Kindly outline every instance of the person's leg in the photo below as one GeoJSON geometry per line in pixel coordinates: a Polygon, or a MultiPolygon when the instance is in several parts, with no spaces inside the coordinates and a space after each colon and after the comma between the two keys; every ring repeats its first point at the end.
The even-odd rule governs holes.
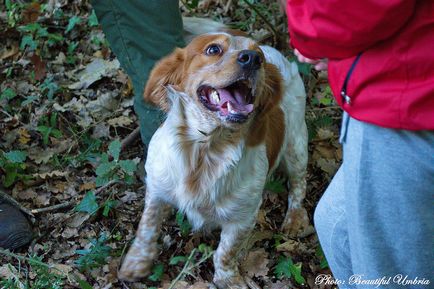
{"type": "MultiPolygon", "coordinates": [[[[434,280],[434,209],[433,205],[434,195],[434,131],[416,132],[383,128],[350,118],[344,144],[343,176],[345,176],[344,186],[349,249],[354,274],[360,274],[362,280],[371,280],[384,277],[391,277],[389,288],[432,288],[434,280]],[[393,282],[398,280],[398,273],[410,280],[426,278],[430,280],[430,285],[411,285],[403,286],[393,282]]],[[[372,288],[372,285],[361,285],[356,288],[372,288]]]]}
{"type": "Polygon", "coordinates": [[[143,102],[143,90],[151,69],[156,62],[175,48],[184,46],[182,23],[178,0],[127,0],[123,1],[107,0],[92,0],[92,4],[100,23],[113,51],[118,58],[122,67],[130,77],[134,86],[135,96],[134,107],[139,119],[142,139],[145,144],[149,143],[151,137],[162,121],[163,115],[159,110],[143,102]]]}
{"type": "MultiPolygon", "coordinates": [[[[336,280],[341,280],[345,282],[353,275],[348,241],[347,222],[345,208],[344,184],[345,178],[342,166],[336,174],[316,207],[314,217],[314,223],[322,249],[334,276],[336,280]]],[[[318,278],[317,281],[325,285],[327,284],[325,279],[318,278]]],[[[351,286],[344,284],[339,288],[351,288],[351,286]]]]}

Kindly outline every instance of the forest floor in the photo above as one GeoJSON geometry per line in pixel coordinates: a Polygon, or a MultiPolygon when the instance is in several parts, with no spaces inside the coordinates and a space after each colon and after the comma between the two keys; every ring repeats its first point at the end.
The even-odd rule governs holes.
{"type": "MultiPolygon", "coordinates": [[[[31,2],[5,0],[0,5],[0,178],[0,191],[14,198],[22,207],[33,224],[34,238],[30,245],[12,252],[0,248],[0,288],[31,288],[36,289],[59,288],[207,288],[213,272],[212,253],[218,243],[218,231],[209,234],[193,233],[183,215],[176,212],[164,223],[160,237],[161,251],[151,276],[141,282],[125,283],[117,280],[117,271],[124,255],[132,240],[144,205],[143,162],[143,147],[137,133],[137,119],[133,110],[132,85],[111,51],[94,13],[88,1],[68,0],[35,1],[31,2]]],[[[241,261],[241,271],[249,281],[251,288],[326,288],[315,285],[315,276],[330,273],[315,234],[302,238],[291,239],[280,233],[279,228],[286,210],[287,194],[279,177],[273,177],[267,184],[255,231],[247,246],[249,250],[241,261]]],[[[326,74],[313,71],[309,65],[298,64],[308,95],[306,116],[309,132],[308,192],[305,204],[311,220],[315,206],[340,164],[342,152],[337,138],[341,112],[332,98],[326,74]]],[[[295,61],[288,44],[286,20],[276,1],[232,1],[228,7],[225,0],[189,1],[181,1],[180,8],[185,16],[209,17],[245,31],[254,38],[277,48],[290,59],[295,61]]]]}

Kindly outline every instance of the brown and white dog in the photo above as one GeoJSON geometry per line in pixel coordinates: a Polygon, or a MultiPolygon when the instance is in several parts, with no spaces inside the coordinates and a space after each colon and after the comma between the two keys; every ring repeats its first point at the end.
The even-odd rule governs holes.
{"type": "Polygon", "coordinates": [[[234,36],[226,33],[209,33],[197,37],[185,48],[176,50],[157,64],[151,74],[145,90],[145,100],[158,106],[167,112],[167,118],[154,135],[150,143],[146,163],[146,181],[147,191],[144,210],[135,239],[121,267],[119,277],[126,280],[135,280],[148,274],[157,255],[157,241],[161,223],[170,206],[177,207],[186,214],[194,229],[205,226],[222,228],[221,239],[214,256],[215,275],[213,280],[218,288],[247,288],[239,273],[236,256],[255,225],[257,214],[262,201],[262,192],[268,176],[279,167],[287,174],[291,190],[287,213],[283,226],[284,231],[293,235],[301,233],[308,225],[309,221],[305,210],[302,206],[306,188],[307,142],[307,131],[304,117],[305,109],[305,91],[295,63],[288,62],[285,57],[272,47],[259,45],[247,37],[234,36]]]}

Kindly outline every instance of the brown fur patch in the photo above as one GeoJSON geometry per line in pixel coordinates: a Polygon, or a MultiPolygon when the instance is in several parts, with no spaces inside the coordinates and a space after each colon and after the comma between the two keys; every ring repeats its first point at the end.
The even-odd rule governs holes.
{"type": "Polygon", "coordinates": [[[272,64],[266,63],[265,66],[265,86],[259,101],[259,112],[252,125],[246,144],[249,146],[256,146],[264,142],[265,142],[267,150],[267,155],[269,163],[269,170],[273,167],[280,151],[283,143],[285,126],[284,121],[284,114],[279,105],[283,96],[282,95],[282,81],[279,70],[272,64]]]}
{"type": "Polygon", "coordinates": [[[184,50],[177,48],[174,52],[157,63],[151,73],[145,88],[144,95],[145,101],[159,107],[160,108],[165,111],[169,111],[169,104],[167,99],[166,86],[171,85],[181,87],[184,73],[183,71],[185,56],[184,50]]]}

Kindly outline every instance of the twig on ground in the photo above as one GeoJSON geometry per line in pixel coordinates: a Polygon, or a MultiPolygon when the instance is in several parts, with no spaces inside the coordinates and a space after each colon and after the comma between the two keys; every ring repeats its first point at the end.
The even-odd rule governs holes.
{"type": "Polygon", "coordinates": [[[245,281],[250,289],[261,289],[261,287],[249,277],[247,276],[244,277],[245,281]]]}
{"type": "Polygon", "coordinates": [[[1,190],[0,191],[0,198],[8,202],[16,207],[26,214],[34,218],[32,211],[24,207],[17,201],[12,197],[1,190]]]}
{"type": "Polygon", "coordinates": [[[278,39],[278,33],[271,23],[268,20],[254,5],[247,0],[243,0],[250,8],[256,12],[261,19],[262,19],[272,32],[273,34],[273,40],[274,44],[276,44],[278,39]]]}
{"type": "Polygon", "coordinates": [[[183,276],[187,274],[193,276],[192,269],[199,266],[209,258],[213,255],[214,251],[207,252],[203,254],[201,258],[197,263],[193,263],[191,262],[197,250],[198,249],[194,248],[187,259],[185,264],[183,268],[179,274],[177,276],[171,283],[168,289],[173,289],[176,284],[183,276]]]}
{"type": "Polygon", "coordinates": [[[34,209],[31,210],[31,213],[35,214],[52,211],[61,209],[70,207],[71,206],[76,202],[72,200],[73,201],[70,201],[63,203],[47,207],[40,208],[34,209]]]}
{"type": "MultiPolygon", "coordinates": [[[[33,209],[29,211],[32,215],[35,214],[52,211],[66,208],[72,206],[76,203],[76,200],[70,200],[70,201],[63,203],[51,206],[41,208],[33,209]]],[[[97,195],[111,186],[119,182],[116,180],[111,180],[111,181],[95,190],[94,194],[97,195]]]]}
{"type": "Polygon", "coordinates": [[[127,147],[132,144],[135,140],[137,138],[140,136],[140,128],[138,127],[132,131],[121,143],[121,151],[122,151],[127,147]]]}

